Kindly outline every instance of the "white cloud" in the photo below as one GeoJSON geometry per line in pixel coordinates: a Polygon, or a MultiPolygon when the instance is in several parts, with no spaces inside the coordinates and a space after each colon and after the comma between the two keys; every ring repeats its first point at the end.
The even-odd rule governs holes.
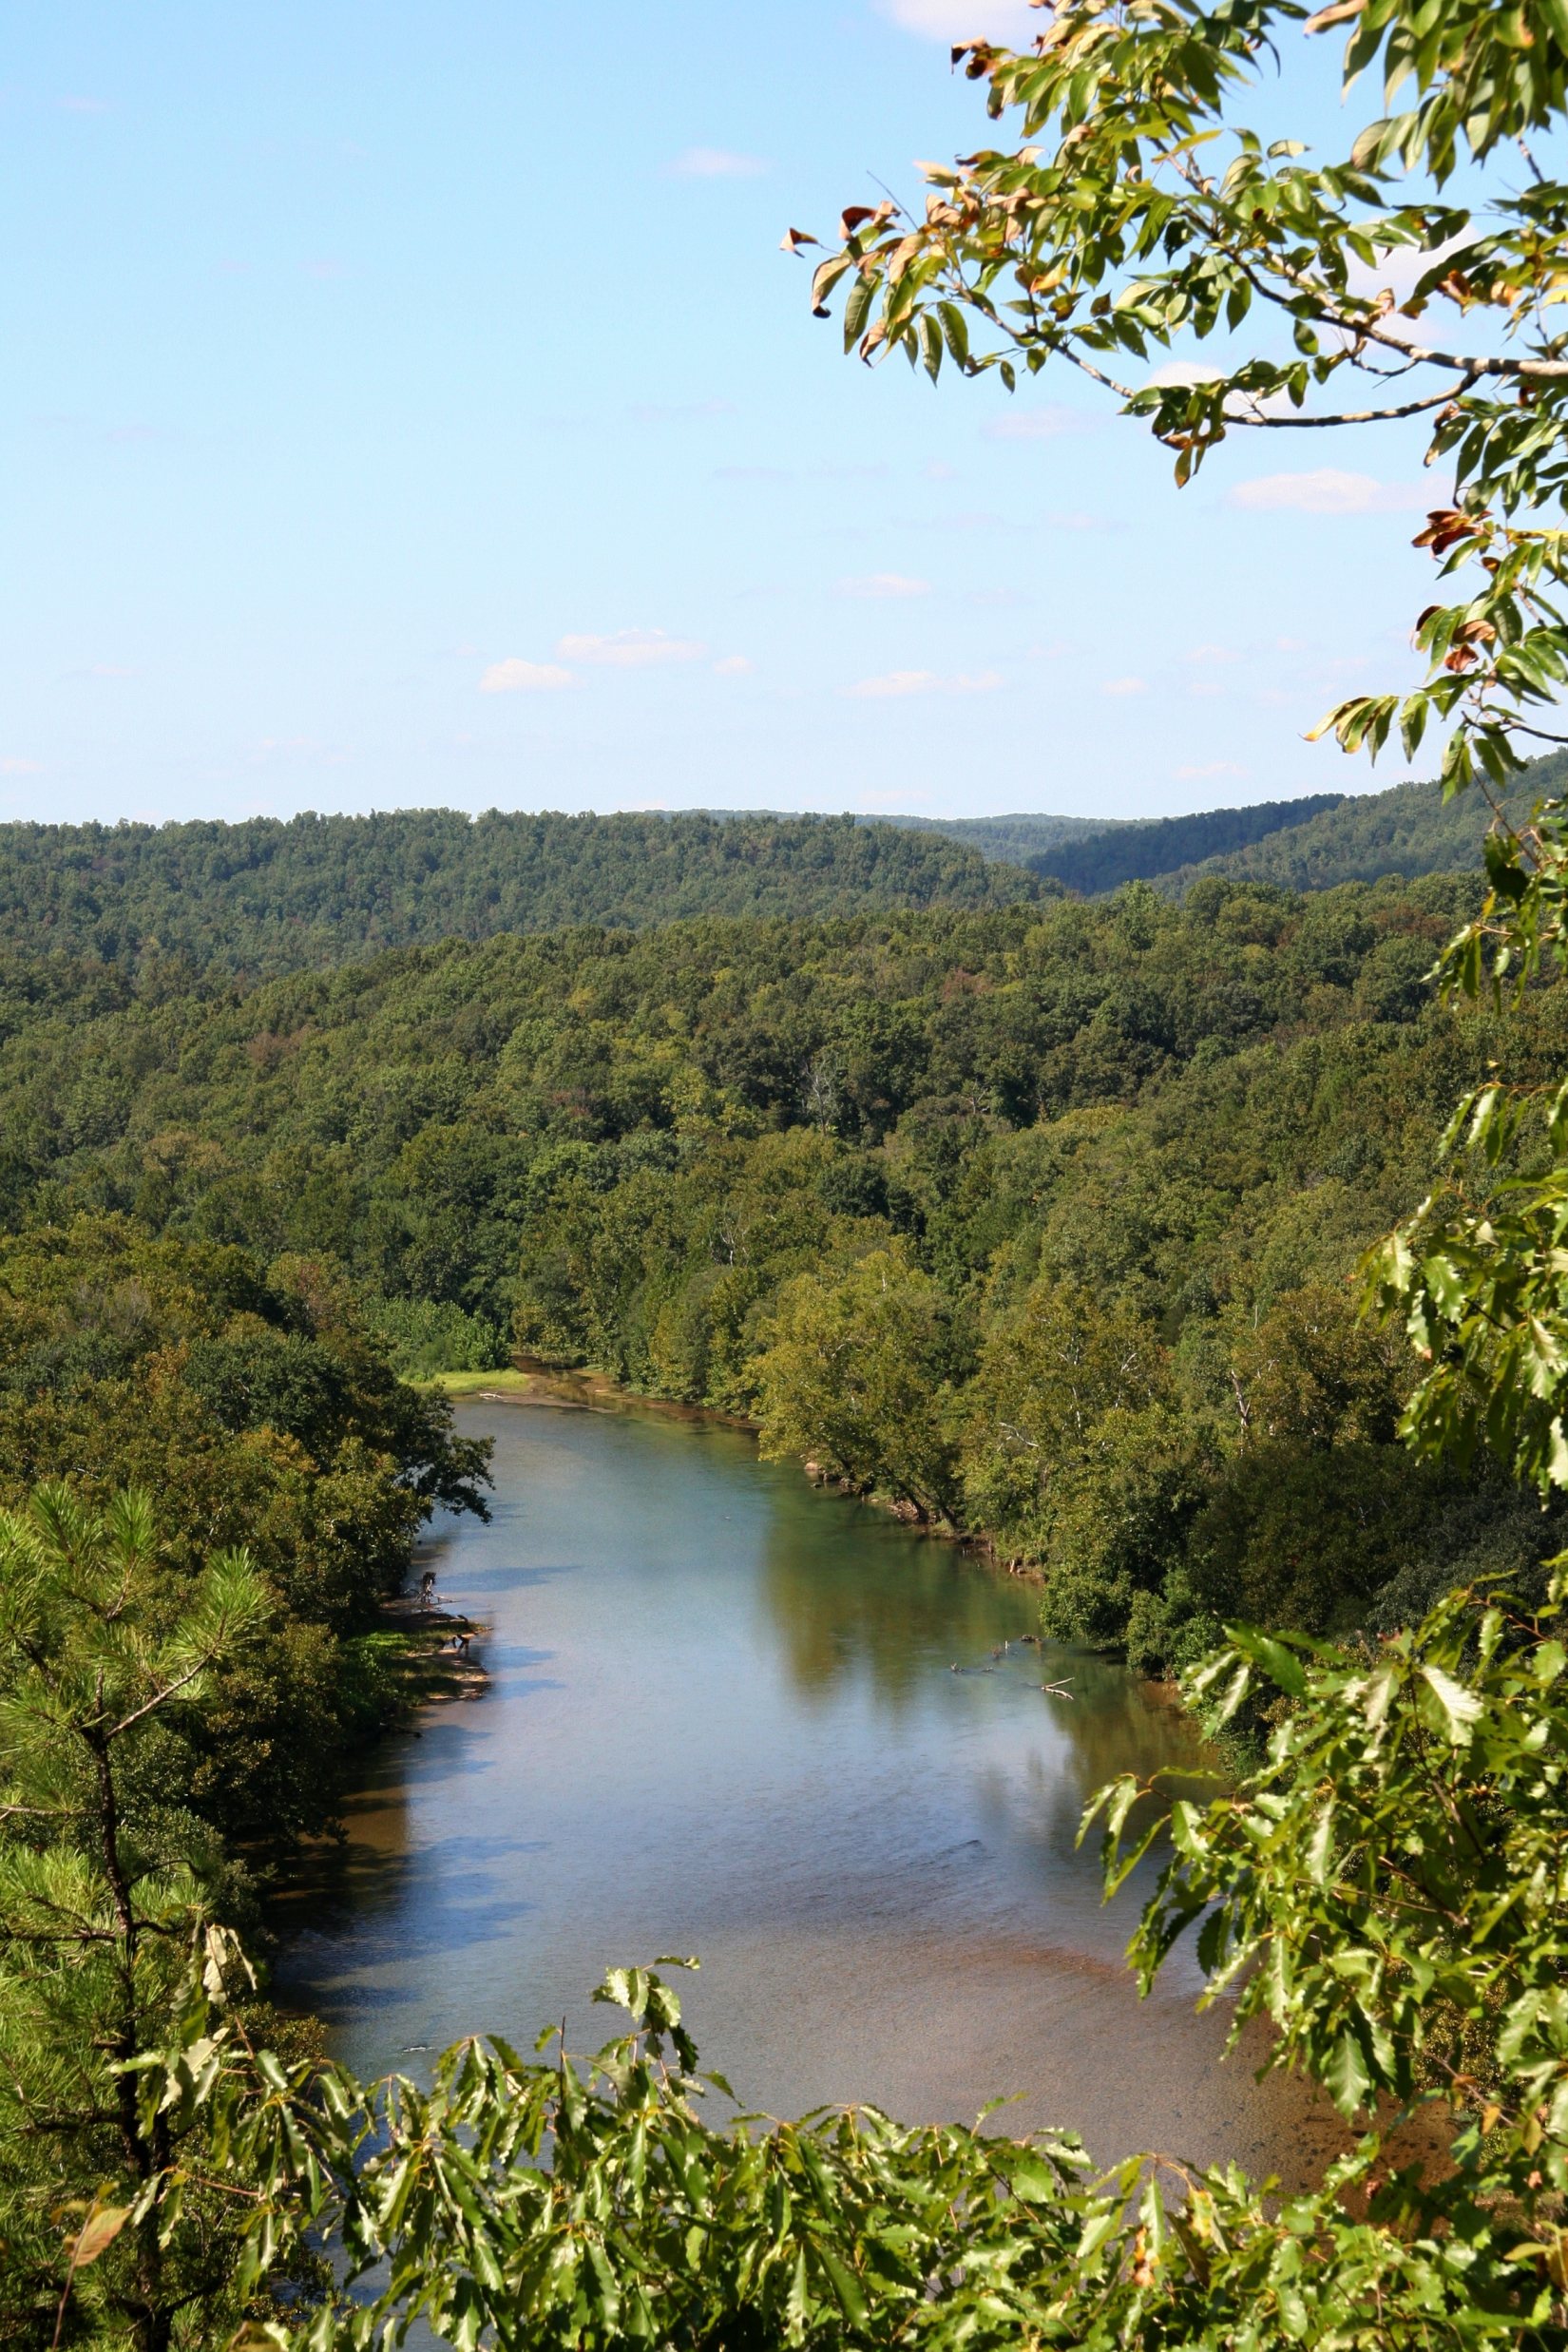
{"type": "Polygon", "coordinates": [[[1042,408],[1006,412],[989,422],[983,430],[985,438],[1002,441],[1017,441],[1052,439],[1090,429],[1096,420],[1083,411],[1059,404],[1042,408]]]}
{"type": "Polygon", "coordinates": [[[665,631],[631,628],[604,636],[585,635],[562,637],[556,649],[563,660],[622,668],[644,667],[692,660],[702,657],[708,649],[701,642],[672,638],[665,631]]]}
{"type": "Polygon", "coordinates": [[[995,691],[1005,682],[995,670],[973,675],[942,676],[926,670],[902,670],[864,679],[843,689],[847,698],[871,699],[898,698],[926,694],[964,695],[995,691]]]}
{"type": "Polygon", "coordinates": [[[571,686],[574,681],[569,670],[554,664],[540,664],[510,657],[487,668],[480,680],[480,692],[490,694],[560,690],[571,686]]]}
{"type": "MultiPolygon", "coordinates": [[[[1166,363],[1150,374],[1139,389],[1165,387],[1191,387],[1219,381],[1225,372],[1211,363],[1195,360],[1174,360],[1166,363]]],[[[1225,406],[1227,414],[1253,422],[1261,418],[1277,418],[1291,414],[1291,405],[1285,394],[1280,393],[1258,399],[1238,392],[1228,397],[1225,406]]]]}
{"type": "Polygon", "coordinates": [[[1238,658],[1235,650],[1219,643],[1206,642],[1192,649],[1183,656],[1184,660],[1192,664],[1204,665],[1230,663],[1238,658]]]}
{"type": "Polygon", "coordinates": [[[1215,761],[1202,764],[1179,766],[1176,772],[1176,778],[1184,781],[1244,777],[1250,773],[1245,767],[1232,762],[1215,761]]]}
{"type": "Polygon", "coordinates": [[[18,756],[0,757],[0,775],[36,775],[45,772],[40,762],[18,756]]]}
{"type": "Polygon", "coordinates": [[[732,677],[751,674],[755,664],[746,656],[733,655],[716,661],[713,666],[715,676],[732,677]]]}
{"type": "Polygon", "coordinates": [[[1222,372],[1211,363],[1184,360],[1174,360],[1164,364],[1146,378],[1143,389],[1169,386],[1192,386],[1218,380],[1222,372]]]}
{"type": "Polygon", "coordinates": [[[765,175],[772,167],[767,160],[744,152],[698,145],[686,149],[670,163],[667,169],[671,176],[698,179],[721,179],[751,178],[765,175]]]}
{"type": "MultiPolygon", "coordinates": [[[[1405,248],[1381,248],[1376,265],[1369,269],[1355,258],[1348,258],[1347,280],[1349,293],[1372,299],[1386,287],[1402,304],[1413,291],[1418,279],[1442,259],[1451,259],[1475,240],[1468,233],[1459,235],[1428,251],[1405,248]]],[[[1383,321],[1384,331],[1397,335],[1405,320],[1398,314],[1383,321]]]]}
{"type": "Polygon", "coordinates": [[[882,572],[866,576],[842,580],[838,584],[838,594],[851,598],[881,601],[905,599],[931,593],[931,583],[923,579],[888,572],[882,572]]]}
{"type": "Polygon", "coordinates": [[[698,179],[748,178],[763,175],[771,168],[765,160],[747,154],[719,148],[699,145],[686,149],[666,167],[671,176],[698,179]]]}
{"type": "Polygon", "coordinates": [[[999,44],[1030,45],[1042,29],[1041,16],[1026,5],[1026,0],[877,0],[878,12],[905,30],[928,39],[950,42],[988,39],[999,44]]]}
{"type": "Polygon", "coordinates": [[[1267,512],[1292,511],[1333,516],[1416,511],[1437,502],[1437,492],[1422,485],[1385,484],[1370,476],[1330,468],[1322,468],[1301,471],[1282,472],[1234,486],[1226,495],[1226,504],[1240,510],[1267,512]]]}
{"type": "Polygon", "coordinates": [[[1128,676],[1103,682],[1100,691],[1108,696],[1121,698],[1142,695],[1148,691],[1147,682],[1138,676],[1128,676]]]}

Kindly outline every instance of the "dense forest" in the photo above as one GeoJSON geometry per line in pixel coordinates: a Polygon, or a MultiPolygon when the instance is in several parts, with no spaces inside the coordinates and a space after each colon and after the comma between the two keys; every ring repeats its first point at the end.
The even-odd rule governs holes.
{"type": "Polygon", "coordinates": [[[485,1448],[454,1436],[447,1400],[396,1380],[381,1345],[366,1330],[340,1269],[319,1256],[274,1252],[266,1265],[238,1247],[150,1236],[144,1221],[91,1215],[0,1240],[0,1507],[21,1503],[36,1484],[67,1477],[89,1507],[132,1485],[160,1498],[162,1600],[171,1606],[209,1551],[247,1545],[274,1609],[269,1626],[214,1696],[195,1738],[167,1735],[156,1768],[208,1832],[214,1852],[247,1857],[229,1895],[289,1860],[300,1839],[331,1829],[345,1769],[355,1748],[397,1709],[396,1641],[378,1607],[406,1581],[414,1539],[437,1504],[484,1510],[485,1448]]]}
{"type": "MultiPolygon", "coordinates": [[[[710,916],[818,920],[871,910],[992,908],[1043,902],[1065,891],[1093,898],[1138,878],[1176,897],[1205,872],[1311,890],[1386,875],[1474,870],[1486,812],[1469,799],[1444,806],[1435,786],[1415,785],[1359,799],[1325,795],[1161,820],[1110,823],[1047,816],[889,821],[723,812],[576,816],[439,811],[160,826],[0,825],[0,917],[12,953],[126,966],[176,961],[187,985],[219,971],[253,980],[369,957],[396,947],[557,929],[580,923],[633,927],[710,916]]],[[[1552,762],[1530,771],[1520,796],[1549,786],[1552,762]]]]}
{"type": "MultiPolygon", "coordinates": [[[[1049,875],[1081,896],[1102,895],[1129,881],[1164,875],[1182,867],[1226,856],[1345,805],[1343,794],[1318,794],[1290,801],[1265,802],[1176,817],[1123,824],[1083,839],[1063,842],[1021,862],[1037,874],[1049,875]]],[[[1406,870],[1425,870],[1417,864],[1406,870]]]]}
{"type": "Polygon", "coordinates": [[[844,817],[624,813],[608,816],[488,813],[477,818],[440,809],[378,814],[103,827],[13,823],[0,826],[0,925],[17,952],[64,952],[121,963],[150,953],[182,957],[192,967],[263,976],[446,937],[474,940],[583,922],[633,926],[698,915],[813,917],[851,912],[861,907],[995,906],[1050,891],[1028,875],[985,862],[973,846],[844,817]]]}
{"type": "MultiPolygon", "coordinates": [[[[1041,1572],[1047,1627],[1157,1666],[1184,1656],[1235,1613],[1316,1632],[1399,1615],[1477,1559],[1539,1558],[1539,1516],[1482,1469],[1461,1479],[1422,1468],[1395,1441],[1408,1356],[1357,1322],[1348,1285],[1360,1252],[1421,1195],[1445,1104],[1497,1057],[1520,1078],[1548,1074],[1564,1050],[1562,993],[1539,990],[1510,1024],[1436,1007],[1425,975],[1476,893],[1468,877],[1434,877],[1305,895],[1208,878],[1173,907],[1144,884],[1094,903],[566,932],[424,947],[258,985],[12,958],[0,999],[4,1217],[25,1236],[147,1235],[168,1248],[239,1251],[257,1270],[308,1260],[342,1272],[361,1323],[406,1373],[502,1364],[509,1347],[758,1420],[766,1444],[1041,1572]]],[[[70,1349],[21,1358],[24,1393],[55,1395],[119,1292],[80,1285],[70,1349]]]]}

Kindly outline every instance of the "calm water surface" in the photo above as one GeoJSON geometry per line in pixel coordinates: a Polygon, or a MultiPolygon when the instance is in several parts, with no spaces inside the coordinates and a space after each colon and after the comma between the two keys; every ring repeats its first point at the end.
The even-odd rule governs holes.
{"type": "Polygon", "coordinates": [[[594,2048],[617,2027],[583,1998],[609,1964],[679,1951],[702,1956],[685,2000],[704,2057],[728,2075],[744,2103],[781,2113],[858,2096],[911,2119],[970,2118],[988,2097],[1016,2095],[1008,2128],[1076,2127],[1105,2160],[1142,2146],[1305,2176],[1335,2133],[1331,2115],[1289,2086],[1254,2087],[1248,2059],[1216,2065],[1223,2026],[1192,2015],[1193,1976],[1173,1966],[1169,1990],[1140,2004],[1120,1959],[1137,1898],[1101,1909],[1094,1857],[1072,1844],[1084,1796],[1114,1771],[1199,1764],[1190,1730],[1147,1685],[1078,1653],[995,1649],[1034,1627],[1032,1591],[758,1458],[742,1433],[648,1414],[482,1403],[459,1408],[464,1433],[496,1438],[494,1520],[448,1524],[433,1556],[443,1596],[490,1628],[480,1652],[495,1679],[482,1701],[435,1709],[381,1750],[376,1774],[350,1807],[351,1846],[332,1880],[296,1903],[279,1988],[327,2017],[336,2052],[361,2072],[420,2071],[430,2052],[472,2027],[522,2040],[564,2015],[572,2047],[594,2048]],[[1069,1674],[1071,1701],[1039,1686],[1069,1674]]]}

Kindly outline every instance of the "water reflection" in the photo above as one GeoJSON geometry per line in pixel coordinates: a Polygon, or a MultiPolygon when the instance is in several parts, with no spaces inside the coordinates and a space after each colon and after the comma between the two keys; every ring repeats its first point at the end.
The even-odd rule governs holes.
{"type": "Polygon", "coordinates": [[[492,1627],[483,1652],[495,1684],[480,1704],[429,1711],[415,1732],[390,1743],[350,1812],[348,1850],[294,1904],[283,1987],[323,2013],[349,2062],[374,2073],[475,2027],[522,2040],[564,2012],[578,2048],[602,2040],[608,2020],[582,1998],[608,1963],[679,1949],[704,1956],[688,2008],[700,2043],[749,2100],[784,2113],[832,2098],[867,2097],[912,2117],[971,2114],[991,2095],[1021,2093],[1020,2124],[1075,2124],[1106,2157],[1153,2142],[1203,2157],[1287,2151],[1294,2174],[1331,2124],[1289,2091],[1254,2092],[1242,2067],[1215,2068],[1223,2021],[1194,2018],[1180,1983],[1141,2006],[1120,1961],[1132,1901],[1103,1911],[1093,1856],[1073,1849],[1084,1795],[1117,1770],[1194,1769],[1201,1761],[1189,1726],[1137,1681],[1092,1657],[1020,1645],[1035,1617],[1030,1589],[758,1459],[739,1432],[647,1417],[497,1405],[465,1406],[464,1426],[498,1438],[495,1520],[449,1529],[436,1561],[443,1590],[492,1627]],[[1039,1686],[1067,1673],[1074,1697],[1051,1698],[1039,1686]]]}

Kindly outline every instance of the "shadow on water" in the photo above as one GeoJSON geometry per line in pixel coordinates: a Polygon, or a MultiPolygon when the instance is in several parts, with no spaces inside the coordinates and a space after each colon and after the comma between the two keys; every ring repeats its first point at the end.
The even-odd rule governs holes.
{"type": "Polygon", "coordinates": [[[338,2053],[370,2074],[477,2029],[526,2042],[541,2022],[565,2015],[574,2047],[596,2047],[614,2023],[584,1998],[608,1964],[682,1949],[704,1957],[686,2001],[698,2042],[747,2099],[781,2114],[834,2099],[868,2098],[911,2119],[971,2115],[991,2095],[1022,2094],[1008,2127],[1074,2126],[1107,2158],[1146,2144],[1305,2175],[1339,2127],[1291,2083],[1252,2084],[1261,2049],[1220,2067],[1225,2018],[1192,2014],[1193,1963],[1176,1960],[1170,1986],[1141,2004],[1120,1960],[1138,1894],[1101,1908],[1094,1855],[1074,1847],[1084,1797],[1116,1771],[1195,1773],[1205,1760],[1189,1723],[1138,1681],[1093,1656],[1021,1644],[1036,1619],[1030,1587],[771,1464],[740,1432],[680,1420],[479,1403],[459,1408],[463,1428],[497,1438],[495,1520],[448,1525],[431,1556],[443,1593],[487,1624],[491,1689],[480,1704],[428,1711],[414,1731],[387,1742],[348,1811],[347,1836],[288,1904],[279,1990],[326,2017],[338,2053]],[[1068,1677],[1069,1699],[1040,1689],[1068,1677]]]}

